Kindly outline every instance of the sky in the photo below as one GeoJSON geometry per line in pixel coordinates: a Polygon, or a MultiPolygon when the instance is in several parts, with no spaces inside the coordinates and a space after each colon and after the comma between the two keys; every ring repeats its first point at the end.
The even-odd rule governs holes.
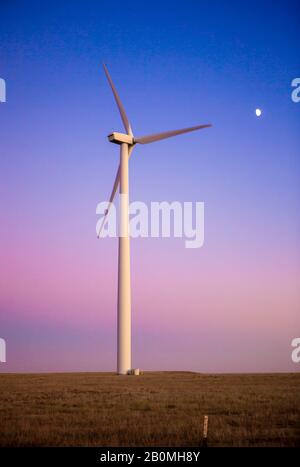
{"type": "Polygon", "coordinates": [[[135,135],[140,135],[212,122],[213,128],[136,148],[130,160],[130,199],[142,201],[202,201],[205,205],[205,242],[201,249],[186,249],[182,238],[135,239],[131,241],[133,366],[148,370],[189,370],[203,372],[264,372],[299,371],[300,365],[291,361],[291,339],[300,336],[300,247],[299,243],[300,171],[299,137],[300,104],[291,100],[291,80],[300,76],[299,33],[300,1],[172,1],[132,2],[80,0],[70,2],[2,0],[0,6],[0,77],[6,80],[7,103],[0,103],[0,337],[6,340],[7,363],[0,363],[0,372],[95,371],[115,371],[116,364],[117,238],[96,239],[96,204],[108,199],[118,165],[118,149],[107,141],[108,133],[124,130],[102,67],[106,63],[124,104],[135,135]],[[262,108],[262,117],[255,117],[255,108],[262,108]]]}

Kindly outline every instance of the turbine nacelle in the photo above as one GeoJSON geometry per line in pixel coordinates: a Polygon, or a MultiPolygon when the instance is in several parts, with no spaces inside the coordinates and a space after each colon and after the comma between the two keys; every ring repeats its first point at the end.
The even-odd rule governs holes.
{"type": "Polygon", "coordinates": [[[133,146],[134,142],[133,136],[130,135],[117,132],[114,132],[108,135],[108,140],[113,143],[120,145],[120,144],[125,143],[133,146]]]}

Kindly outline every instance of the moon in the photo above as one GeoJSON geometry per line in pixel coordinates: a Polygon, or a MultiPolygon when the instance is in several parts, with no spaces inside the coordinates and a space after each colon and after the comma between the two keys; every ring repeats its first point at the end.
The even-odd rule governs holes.
{"type": "Polygon", "coordinates": [[[258,108],[256,108],[255,113],[257,117],[260,117],[262,113],[262,110],[258,108]]]}

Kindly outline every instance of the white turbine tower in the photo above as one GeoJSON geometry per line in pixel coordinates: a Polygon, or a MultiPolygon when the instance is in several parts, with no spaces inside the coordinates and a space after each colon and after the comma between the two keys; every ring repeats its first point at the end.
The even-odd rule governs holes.
{"type": "MultiPolygon", "coordinates": [[[[119,246],[118,265],[118,305],[117,325],[118,329],[117,336],[117,370],[118,374],[128,374],[131,369],[131,296],[130,273],[130,250],[129,227],[129,191],[128,168],[128,161],[133,149],[136,144],[146,144],[150,143],[174,136],[210,127],[211,124],[200,125],[187,128],[138,137],[134,137],[130,124],[116,89],[105,65],[104,70],[115,98],[126,133],[122,133],[114,132],[107,136],[110,142],[120,145],[120,161],[109,202],[113,202],[118,186],[121,197],[119,246]]],[[[100,237],[103,226],[107,218],[109,207],[108,207],[97,236],[100,237]]]]}

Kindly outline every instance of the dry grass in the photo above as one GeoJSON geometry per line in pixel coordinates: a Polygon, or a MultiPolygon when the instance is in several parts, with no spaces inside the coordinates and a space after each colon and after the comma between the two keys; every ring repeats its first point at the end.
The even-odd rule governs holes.
{"type": "Polygon", "coordinates": [[[209,375],[185,372],[164,372],[160,373],[147,373],[139,377],[129,376],[122,377],[107,373],[0,375],[1,406],[0,411],[0,446],[199,446],[204,414],[209,414],[209,446],[300,446],[300,374],[224,375],[209,375]]]}

